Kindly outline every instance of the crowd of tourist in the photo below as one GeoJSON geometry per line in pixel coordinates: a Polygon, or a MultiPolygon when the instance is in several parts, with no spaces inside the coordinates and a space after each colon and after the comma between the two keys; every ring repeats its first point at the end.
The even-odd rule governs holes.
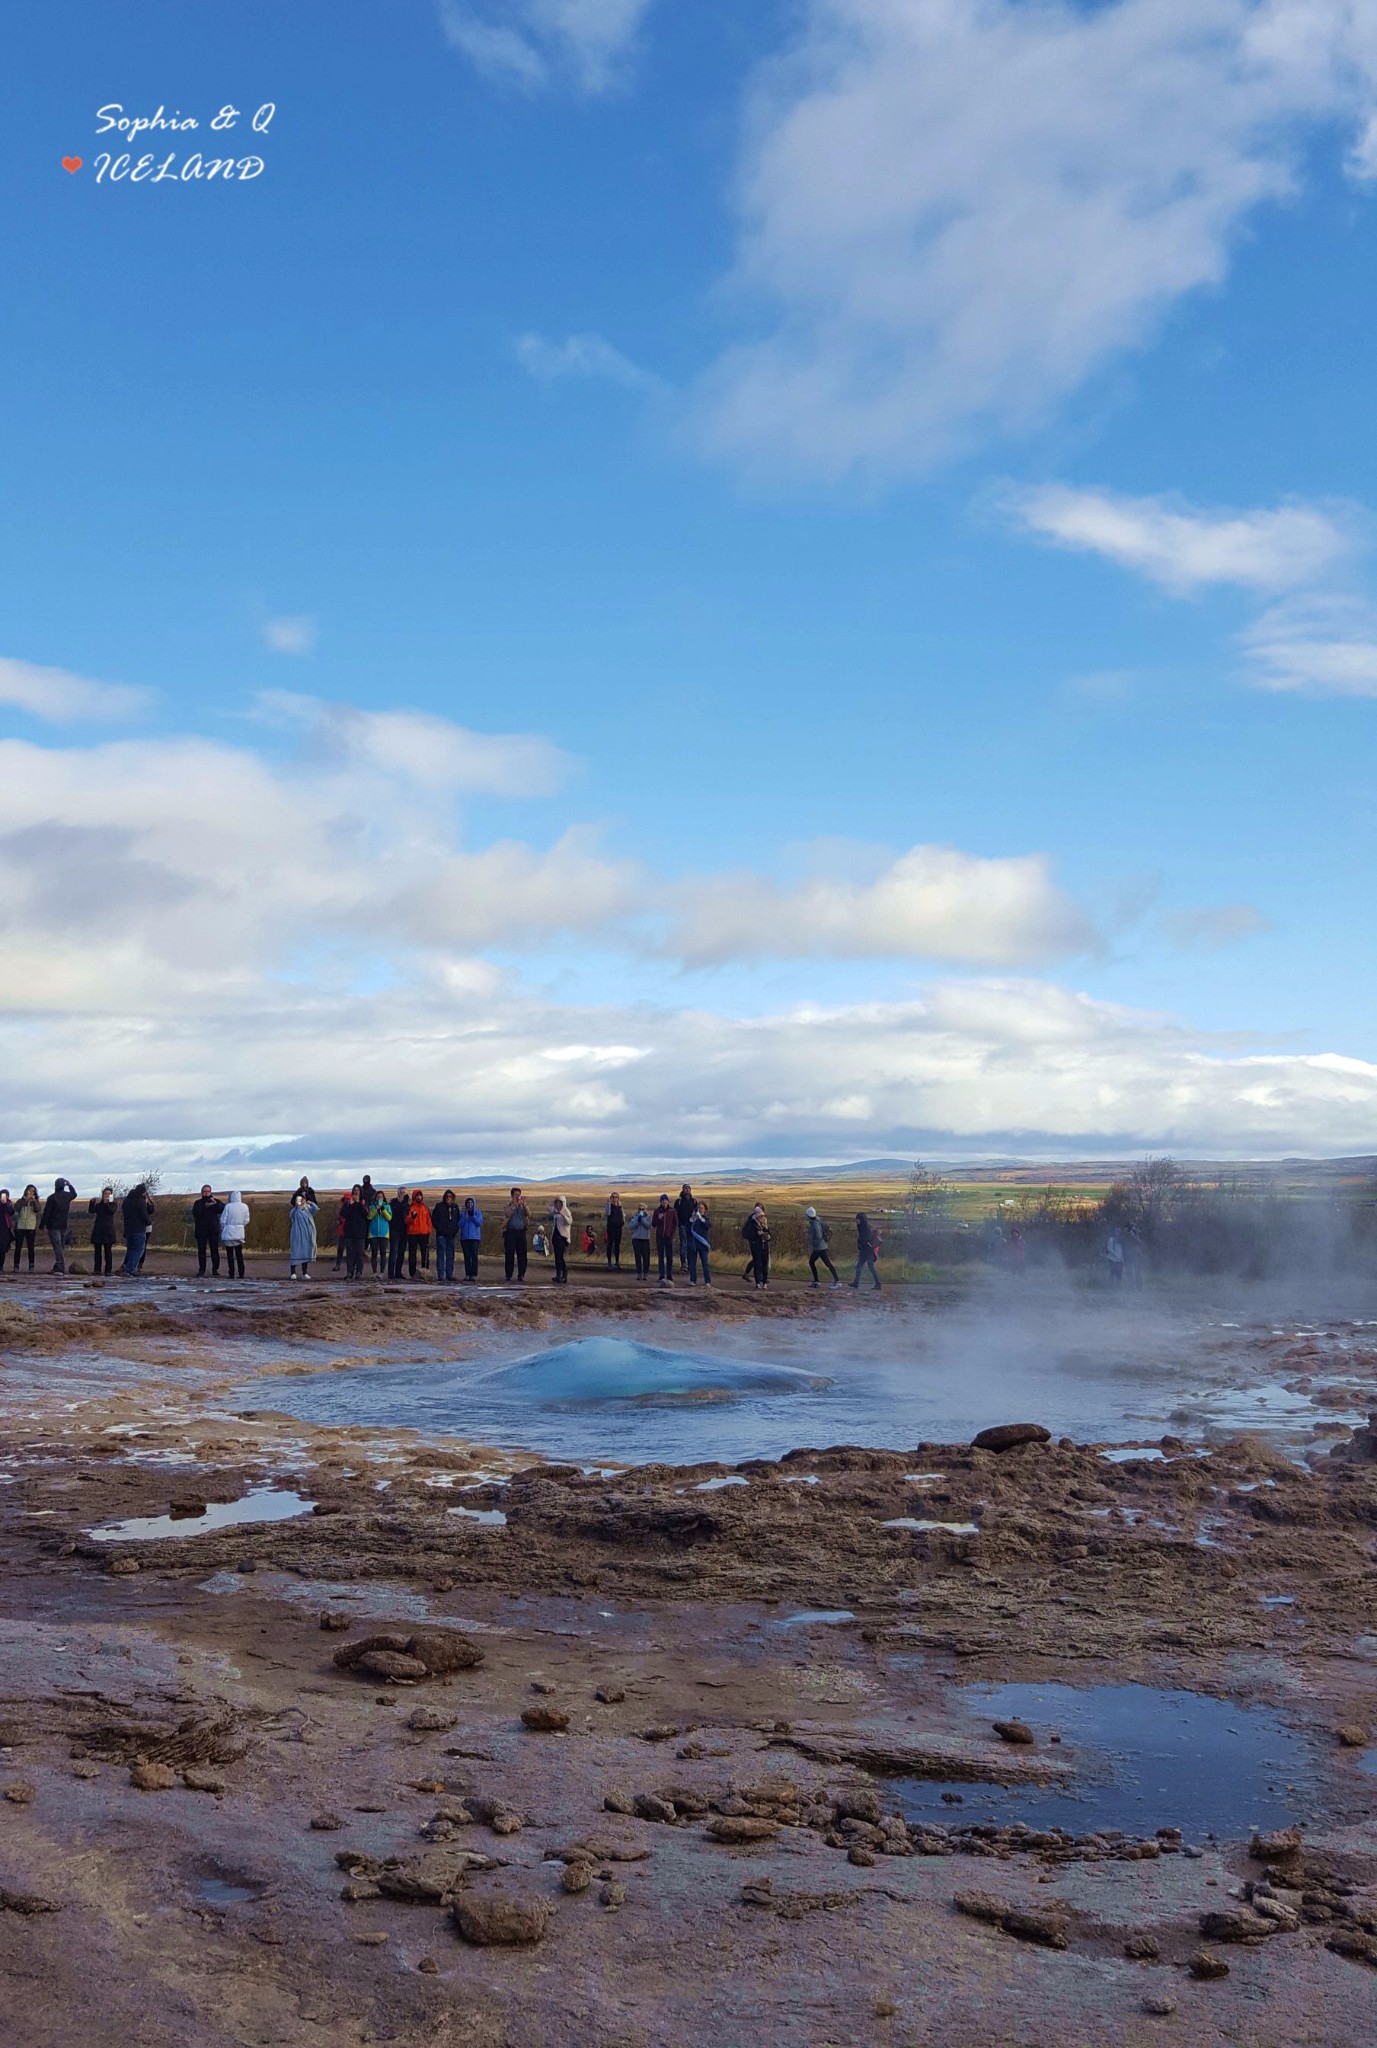
{"type": "MultiPolygon", "coordinates": [[[[454,1284],[460,1262],[464,1283],[477,1283],[484,1214],[473,1196],[461,1199],[449,1188],[432,1205],[421,1188],[398,1187],[391,1195],[366,1176],[335,1204],[326,1230],[335,1268],[352,1281],[369,1274],[393,1282],[430,1275],[433,1249],[436,1282],[454,1284]]],[[[629,1248],[635,1281],[650,1282],[652,1246],[658,1285],[673,1286],[677,1274],[693,1286],[712,1286],[713,1224],[707,1204],[686,1181],[675,1199],[663,1193],[653,1208],[612,1191],[604,1204],[601,1245],[594,1222],[585,1223],[578,1246],[585,1260],[604,1258],[608,1272],[621,1272],[624,1246],[629,1248]]],[[[31,1182],[17,1199],[0,1187],[0,1272],[12,1254],[12,1270],[33,1272],[39,1233],[49,1239],[54,1274],[66,1272],[78,1191],[61,1176],[45,1198],[31,1182]]],[[[567,1285],[576,1226],[569,1202],[557,1195],[537,1218],[520,1187],[513,1187],[501,1208],[500,1231],[505,1280],[523,1283],[532,1257],[553,1262],[552,1285],[567,1285]]],[[[119,1196],[111,1185],[86,1203],[93,1273],[111,1275],[116,1241],[124,1243],[123,1275],[135,1278],[144,1268],[156,1209],[152,1190],[142,1181],[119,1196]]],[[[222,1197],[205,1183],[190,1208],[199,1275],[245,1277],[244,1246],[252,1214],[237,1189],[222,1197]]],[[[288,1277],[306,1279],[321,1256],[321,1201],[304,1175],[289,1199],[288,1277]]],[[[763,1290],[770,1285],[771,1232],[764,1204],[756,1203],[740,1229],[747,1255],[742,1279],[763,1290]]],[[[824,1268],[833,1288],[843,1284],[831,1256],[829,1227],[812,1206],[807,1209],[809,1284],[817,1289],[824,1268]]],[[[879,1235],[863,1212],[856,1215],[855,1289],[865,1273],[878,1290],[879,1235]]]]}

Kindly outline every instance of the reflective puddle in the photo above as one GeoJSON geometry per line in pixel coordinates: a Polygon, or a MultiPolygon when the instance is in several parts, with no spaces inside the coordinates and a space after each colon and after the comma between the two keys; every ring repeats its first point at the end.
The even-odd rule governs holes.
{"type": "Polygon", "coordinates": [[[96,1527],[87,1532],[94,1540],[106,1542],[144,1541],[165,1538],[183,1538],[243,1524],[281,1521],[309,1513],[315,1504],[294,1491],[265,1489],[250,1493],[237,1501],[210,1504],[204,1514],[196,1516],[167,1515],[156,1517],[137,1517],[96,1527]]]}

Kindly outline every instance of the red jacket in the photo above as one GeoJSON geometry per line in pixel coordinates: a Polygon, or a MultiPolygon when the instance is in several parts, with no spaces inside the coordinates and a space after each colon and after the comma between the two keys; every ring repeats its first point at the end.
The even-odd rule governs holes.
{"type": "Polygon", "coordinates": [[[410,1237],[429,1237],[432,1229],[432,1216],[423,1198],[412,1200],[408,1210],[406,1226],[406,1235],[410,1237]]]}

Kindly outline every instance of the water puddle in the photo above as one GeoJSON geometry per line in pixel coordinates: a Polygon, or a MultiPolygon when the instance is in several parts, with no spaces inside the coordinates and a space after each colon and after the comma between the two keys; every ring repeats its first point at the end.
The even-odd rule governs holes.
{"type": "Polygon", "coordinates": [[[483,1527],[506,1527],[508,1518],[504,1511],[493,1509],[481,1509],[455,1505],[446,1511],[449,1516],[470,1520],[483,1527]]]}
{"type": "Polygon", "coordinates": [[[885,1528],[915,1531],[928,1531],[941,1530],[956,1534],[973,1535],[980,1533],[978,1524],[971,1522],[956,1522],[932,1520],[909,1517],[897,1517],[883,1522],[881,1526],[885,1528]]]}
{"type": "Polygon", "coordinates": [[[95,1540],[105,1542],[143,1541],[164,1538],[184,1538],[237,1525],[281,1521],[309,1513],[315,1504],[292,1491],[265,1489],[250,1493],[237,1501],[211,1504],[203,1515],[139,1517],[95,1527],[87,1533],[95,1540]]]}
{"type": "Polygon", "coordinates": [[[1083,1834],[1108,1829],[1147,1838],[1160,1827],[1179,1827],[1187,1841],[1245,1839],[1253,1828],[1275,1829],[1306,1818],[1315,1805],[1316,1758],[1308,1742],[1271,1710],[1185,1691],[1132,1685],[1084,1687],[1019,1683],[961,1688],[961,1705],[985,1731],[992,1719],[1021,1719],[1034,1730],[1040,1750],[1054,1731],[1062,1737],[1054,1755],[1073,1772],[1069,1782],[1055,1787],[1004,1787],[906,1780],[900,1795],[908,1816],[951,1819],[951,1805],[960,1804],[962,1822],[992,1820],[1083,1834]]]}
{"type": "Polygon", "coordinates": [[[855,1620],[855,1614],[849,1610],[802,1610],[771,1622],[770,1626],[781,1628],[821,1625],[841,1625],[855,1620]]]}
{"type": "Polygon", "coordinates": [[[201,1879],[196,1887],[198,1895],[203,1902],[216,1907],[225,1908],[254,1901],[263,1896],[265,1886],[236,1882],[217,1876],[201,1879]]]}

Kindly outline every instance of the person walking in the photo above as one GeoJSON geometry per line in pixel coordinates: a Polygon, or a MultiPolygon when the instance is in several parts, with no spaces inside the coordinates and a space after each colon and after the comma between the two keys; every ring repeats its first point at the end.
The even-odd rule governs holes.
{"type": "Polygon", "coordinates": [[[390,1205],[388,1280],[400,1279],[405,1261],[410,1201],[408,1190],[403,1186],[399,1186],[390,1205]]]}
{"type": "Polygon", "coordinates": [[[228,1277],[243,1280],[245,1276],[244,1249],[247,1229],[251,1220],[250,1210],[242,1199],[240,1191],[232,1190],[220,1220],[220,1237],[226,1260],[228,1277]]]}
{"type": "Polygon", "coordinates": [[[770,1235],[766,1213],[762,1204],[756,1203],[741,1230],[751,1254],[751,1275],[757,1289],[768,1287],[769,1267],[770,1235]]]}
{"type": "Polygon", "coordinates": [[[432,1212],[432,1223],[435,1235],[436,1280],[440,1283],[453,1283],[456,1241],[460,1225],[461,1211],[454,1191],[447,1188],[432,1212]]]}
{"type": "Polygon", "coordinates": [[[15,1208],[13,1270],[19,1272],[21,1253],[27,1250],[27,1271],[34,1271],[36,1237],[41,1211],[40,1199],[35,1185],[27,1183],[15,1208]]]}
{"type": "Polygon", "coordinates": [[[459,1221],[459,1236],[463,1259],[465,1282],[472,1283],[478,1280],[480,1248],[484,1214],[477,1208],[474,1198],[465,1198],[459,1221]]]}
{"type": "Polygon", "coordinates": [[[303,1281],[310,1278],[310,1264],[317,1257],[317,1241],[316,1220],[318,1204],[305,1190],[305,1182],[292,1197],[289,1216],[289,1245],[290,1279],[296,1280],[299,1265],[303,1281]]]}
{"type": "Polygon", "coordinates": [[[208,1259],[213,1277],[218,1277],[220,1269],[220,1228],[224,1205],[214,1194],[210,1184],[203,1184],[198,1199],[191,1207],[198,1262],[198,1277],[205,1277],[208,1259]]]}
{"type": "Polygon", "coordinates": [[[678,1228],[678,1221],[675,1209],[666,1194],[662,1194],[653,1217],[657,1255],[659,1284],[673,1285],[674,1254],[678,1228]]]}
{"type": "Polygon", "coordinates": [[[54,1183],[53,1190],[44,1203],[41,1226],[48,1235],[54,1258],[52,1273],[65,1273],[65,1250],[68,1234],[71,1204],[77,1192],[73,1185],[60,1175],[54,1183]]]}
{"type": "Polygon", "coordinates": [[[125,1255],[122,1265],[123,1276],[130,1278],[136,1277],[142,1265],[155,1212],[155,1206],[146,1184],[140,1181],[126,1194],[121,1205],[125,1255]]]}
{"type": "Polygon", "coordinates": [[[711,1286],[710,1256],[711,1244],[711,1227],[709,1214],[704,1201],[696,1200],[690,1226],[688,1253],[688,1265],[690,1284],[698,1284],[697,1269],[701,1265],[703,1286],[711,1286]]]}
{"type": "Polygon", "coordinates": [[[567,1261],[574,1230],[574,1219],[566,1199],[560,1195],[552,1202],[550,1210],[551,1232],[554,1260],[553,1285],[567,1284],[568,1276],[567,1261]]]}
{"type": "Polygon", "coordinates": [[[829,1250],[830,1236],[827,1224],[819,1217],[815,1208],[810,1206],[806,1209],[805,1214],[808,1225],[808,1260],[811,1276],[811,1287],[819,1287],[818,1270],[819,1264],[824,1265],[831,1275],[831,1285],[835,1287],[841,1284],[837,1270],[831,1259],[829,1250]]]}
{"type": "Polygon", "coordinates": [[[649,1279],[652,1227],[651,1216],[642,1204],[634,1211],[630,1226],[630,1234],[635,1264],[635,1276],[637,1280],[649,1279]]]}
{"type": "Polygon", "coordinates": [[[368,1243],[371,1226],[371,1207],[361,1184],[356,1184],[341,1208],[342,1241],[345,1253],[345,1280],[362,1278],[365,1247],[368,1243]]]}
{"type": "Polygon", "coordinates": [[[869,1269],[874,1291],[880,1291],[881,1285],[876,1264],[880,1241],[877,1233],[873,1230],[865,1213],[859,1211],[856,1215],[857,1251],[855,1274],[850,1286],[858,1290],[862,1271],[869,1269]]]}
{"type": "Polygon", "coordinates": [[[431,1212],[424,1198],[424,1191],[418,1187],[412,1193],[407,1212],[407,1261],[409,1278],[413,1280],[417,1277],[418,1260],[422,1269],[428,1273],[430,1261],[430,1239],[432,1224],[431,1212]]]}
{"type": "Polygon", "coordinates": [[[605,1207],[605,1239],[606,1263],[609,1270],[619,1270],[625,1217],[620,1195],[617,1191],[613,1191],[605,1207]]]}
{"type": "Polygon", "coordinates": [[[384,1191],[376,1189],[369,1190],[360,1184],[360,1197],[366,1205],[367,1231],[371,1272],[375,1275],[389,1272],[389,1250],[392,1208],[384,1191]]]}
{"type": "Polygon", "coordinates": [[[691,1272],[690,1238],[696,1202],[689,1184],[685,1182],[681,1186],[681,1191],[673,1206],[676,1217],[680,1267],[682,1271],[691,1272]]]}
{"type": "Polygon", "coordinates": [[[512,1187],[503,1222],[503,1241],[505,1276],[508,1283],[513,1279],[514,1271],[518,1281],[524,1281],[527,1268],[528,1252],[527,1235],[529,1224],[529,1210],[520,1187],[512,1187]]]}
{"type": "Polygon", "coordinates": [[[108,1186],[103,1189],[99,1198],[88,1201],[88,1214],[91,1219],[90,1235],[93,1275],[111,1275],[118,1214],[113,1189],[108,1186]]]}
{"type": "Polygon", "coordinates": [[[0,1192],[0,1273],[2,1273],[15,1232],[15,1209],[8,1188],[2,1188],[0,1192]]]}

